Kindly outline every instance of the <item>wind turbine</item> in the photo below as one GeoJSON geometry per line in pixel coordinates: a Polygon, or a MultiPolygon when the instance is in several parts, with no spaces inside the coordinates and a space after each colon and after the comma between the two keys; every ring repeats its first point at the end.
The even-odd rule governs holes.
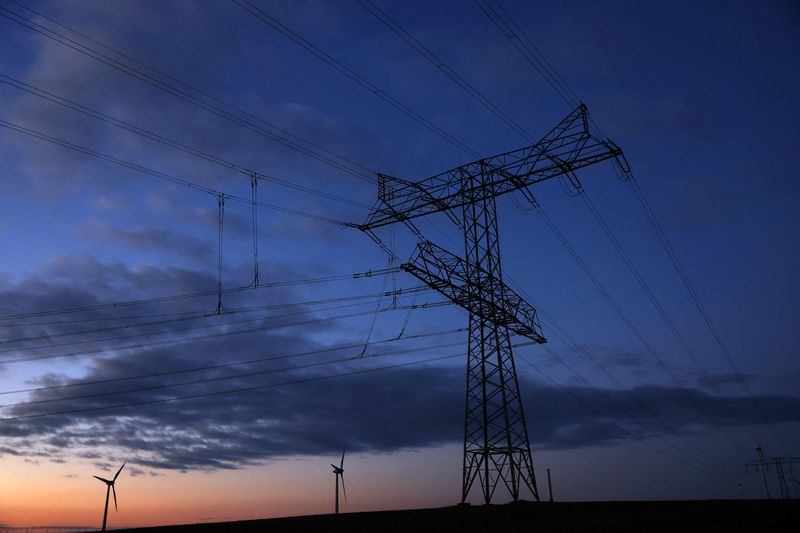
{"type": "Polygon", "coordinates": [[[115,475],[112,480],[108,480],[97,476],[92,476],[103,482],[107,485],[107,492],[105,501],[105,505],[102,528],[102,532],[106,530],[109,499],[109,493],[113,492],[115,506],[115,510],[118,510],[116,493],[114,488],[116,480],[120,474],[126,463],[124,463],[120,468],[115,475]]]}
{"type": "Polygon", "coordinates": [[[331,463],[336,479],[335,504],[335,514],[339,515],[339,479],[341,475],[342,486],[342,490],[344,495],[345,501],[347,501],[346,492],[343,475],[343,463],[345,452],[344,448],[339,467],[331,463]]]}

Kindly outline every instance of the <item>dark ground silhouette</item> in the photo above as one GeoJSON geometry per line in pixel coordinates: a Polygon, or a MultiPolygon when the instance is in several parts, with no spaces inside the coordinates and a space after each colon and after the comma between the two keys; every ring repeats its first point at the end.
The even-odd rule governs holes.
{"type": "Polygon", "coordinates": [[[525,502],[503,505],[446,508],[307,516],[261,520],[197,524],[124,530],[157,533],[177,532],[184,533],[254,532],[258,531],[288,533],[339,531],[348,532],[494,532],[512,533],[519,532],[549,533],[672,532],[743,532],[751,533],[800,531],[800,501],[748,501],[611,502],[551,503],[531,503],[525,502]]]}

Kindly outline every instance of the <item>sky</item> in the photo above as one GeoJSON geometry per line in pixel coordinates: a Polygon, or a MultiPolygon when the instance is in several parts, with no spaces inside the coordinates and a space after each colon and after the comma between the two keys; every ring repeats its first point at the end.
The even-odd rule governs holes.
{"type": "MultiPolygon", "coordinates": [[[[110,512],[109,527],[227,520],[332,512],[334,480],[330,467],[346,448],[347,511],[444,506],[460,501],[467,313],[404,272],[381,273],[396,264],[366,234],[338,222],[362,223],[377,200],[376,171],[415,182],[482,157],[530,145],[573,110],[474,1],[373,3],[436,58],[433,65],[358,1],[251,1],[261,19],[234,1],[0,1],[0,526],[99,526],[105,489],[92,475],[106,476],[128,461],[118,482],[119,510],[110,512]],[[525,130],[516,132],[444,73],[454,74],[525,130]],[[254,218],[250,172],[261,174],[254,218]],[[252,288],[257,266],[263,288],[252,288]]],[[[762,498],[761,478],[746,467],[760,443],[768,457],[800,455],[799,335],[800,193],[792,153],[798,142],[800,10],[794,2],[503,2],[502,8],[591,113],[594,126],[623,149],[636,181],[620,181],[609,161],[578,171],[582,195],[555,179],[530,187],[537,209],[518,192],[496,200],[504,277],[539,311],[547,344],[518,346],[514,353],[540,491],[546,497],[545,468],[551,470],[558,500],[762,498]],[[642,190],[695,293],[693,297],[633,194],[642,190]],[[589,207],[591,204],[625,253],[620,255],[589,207]]],[[[423,237],[463,257],[463,236],[442,213],[417,220],[423,237]]],[[[411,256],[417,238],[403,226],[377,232],[403,262],[411,256]]]]}

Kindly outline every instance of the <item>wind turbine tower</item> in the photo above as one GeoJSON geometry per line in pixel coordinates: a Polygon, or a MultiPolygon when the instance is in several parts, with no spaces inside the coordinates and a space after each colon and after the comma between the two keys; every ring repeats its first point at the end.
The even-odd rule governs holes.
{"type": "Polygon", "coordinates": [[[102,527],[102,531],[106,530],[109,499],[110,492],[113,492],[115,506],[115,510],[118,510],[117,503],[117,499],[115,489],[115,482],[120,474],[126,463],[123,464],[114,476],[112,480],[108,480],[104,478],[97,476],[92,476],[105,483],[107,487],[107,491],[106,495],[105,504],[102,527]]]}
{"type": "Polygon", "coordinates": [[[346,502],[347,501],[346,492],[343,475],[343,462],[345,453],[344,449],[342,455],[338,468],[335,464],[331,464],[332,468],[336,478],[335,491],[335,514],[338,515],[339,513],[339,479],[341,476],[342,487],[342,491],[346,502]]]}

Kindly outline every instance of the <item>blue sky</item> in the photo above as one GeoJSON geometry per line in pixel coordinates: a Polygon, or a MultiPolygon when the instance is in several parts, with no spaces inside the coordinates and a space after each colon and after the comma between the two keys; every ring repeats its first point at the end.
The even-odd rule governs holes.
{"type": "MultiPolygon", "coordinates": [[[[504,272],[619,381],[613,384],[544,321],[549,347],[586,379],[582,381],[537,346],[518,349],[519,367],[536,467],[554,466],[567,499],[737,497],[739,480],[758,496],[757,479],[741,474],[757,440],[768,446],[768,455],[796,455],[798,390],[798,188],[792,156],[798,140],[798,7],[790,2],[685,2],[506,2],[503,6],[582,100],[607,135],[623,148],[637,178],[741,374],[765,412],[756,412],[630,193],[606,162],[579,173],[582,184],[705,371],[701,374],[654,309],[580,198],[569,195],[554,181],[533,188],[538,202],[676,378],[670,377],[636,339],[535,212],[522,210],[508,197],[498,201],[504,272]],[[597,401],[587,382],[617,401],[589,414],[574,398],[597,401]],[[636,396],[661,415],[655,421],[629,403],[636,396]],[[659,473],[661,488],[630,481],[659,473]],[[611,466],[620,481],[597,485],[611,466]],[[613,407],[623,405],[642,423],[635,423],[613,407]]],[[[123,454],[143,470],[180,477],[180,470],[253,470],[278,458],[335,455],[342,445],[389,466],[413,449],[417,458],[446,449],[459,456],[463,358],[438,363],[212,401],[174,402],[161,409],[144,407],[0,422],[0,460],[44,470],[62,460],[91,468],[123,454]],[[92,428],[113,424],[126,439],[98,438],[92,428]],[[240,409],[225,438],[216,433],[228,414],[240,409]],[[262,405],[274,406],[255,427],[251,419],[262,405]],[[161,452],[148,445],[155,437],[167,443],[161,452]]],[[[371,170],[416,181],[474,159],[230,2],[23,2],[52,21],[8,1],[2,7],[97,49],[97,41],[116,50],[109,57],[202,98],[262,126],[261,119],[371,170]]],[[[6,315],[216,289],[218,199],[3,128],[0,132],[1,315],[6,315]]],[[[0,22],[1,74],[245,167],[364,204],[375,203],[376,185],[321,163],[42,36],[5,17],[0,22]]],[[[55,344],[83,339],[88,353],[38,362],[3,364],[0,385],[6,390],[125,376],[366,341],[377,302],[373,296],[356,307],[327,311],[320,305],[294,305],[305,325],[151,348],[119,348],[118,332],[64,336],[94,323],[31,324],[45,318],[4,319],[0,361],[68,350],[55,344]],[[360,315],[335,321],[324,318],[346,313],[360,315]],[[10,342],[35,335],[44,340],[10,342]]],[[[528,144],[355,2],[256,2],[262,9],[362,77],[485,157],[528,144]]],[[[541,136],[571,110],[472,2],[379,2],[386,13],[531,134],[541,136]]],[[[232,195],[250,197],[249,177],[70,110],[2,83],[0,119],[232,195]]],[[[356,273],[387,266],[384,253],[359,231],[263,208],[259,212],[260,268],[267,282],[356,273]]],[[[272,305],[377,293],[384,287],[380,277],[254,291],[225,297],[225,307],[272,305]]],[[[147,340],[180,337],[174,322],[148,327],[130,315],[214,311],[217,296],[79,315],[55,315],[50,321],[101,318],[147,340]]],[[[223,284],[229,288],[249,284],[253,273],[250,206],[229,201],[225,205],[223,284]]],[[[349,222],[362,222],[368,210],[262,181],[260,201],[349,222]]],[[[408,334],[465,327],[467,315],[451,306],[414,310],[408,324],[408,334]]],[[[407,346],[430,348],[389,359],[333,365],[335,371],[460,352],[457,334],[431,340],[407,339],[407,346]]],[[[218,389],[212,384],[57,402],[80,409],[218,389]]],[[[461,238],[448,218],[437,215],[418,224],[427,238],[461,255],[461,238]]],[[[370,340],[393,338],[401,331],[405,310],[378,313],[370,340]]],[[[65,394],[62,389],[6,395],[3,400],[53,399],[65,394]]],[[[397,254],[409,257],[413,235],[397,228],[397,254]]],[[[43,411],[43,406],[4,407],[4,418],[43,411]]],[[[415,287],[415,279],[401,272],[386,287],[415,287]]],[[[415,484],[438,479],[450,467],[420,473],[415,484]]],[[[432,505],[458,499],[457,468],[450,498],[425,500],[432,505]]],[[[262,375],[228,382],[244,386],[266,382],[262,375]]],[[[252,316],[261,326],[286,309],[252,316]]],[[[294,369],[289,374],[308,377],[334,371],[294,369]]],[[[442,301],[435,293],[422,293],[416,303],[442,301]]],[[[233,320],[223,316],[200,319],[203,324],[233,320]]]]}

